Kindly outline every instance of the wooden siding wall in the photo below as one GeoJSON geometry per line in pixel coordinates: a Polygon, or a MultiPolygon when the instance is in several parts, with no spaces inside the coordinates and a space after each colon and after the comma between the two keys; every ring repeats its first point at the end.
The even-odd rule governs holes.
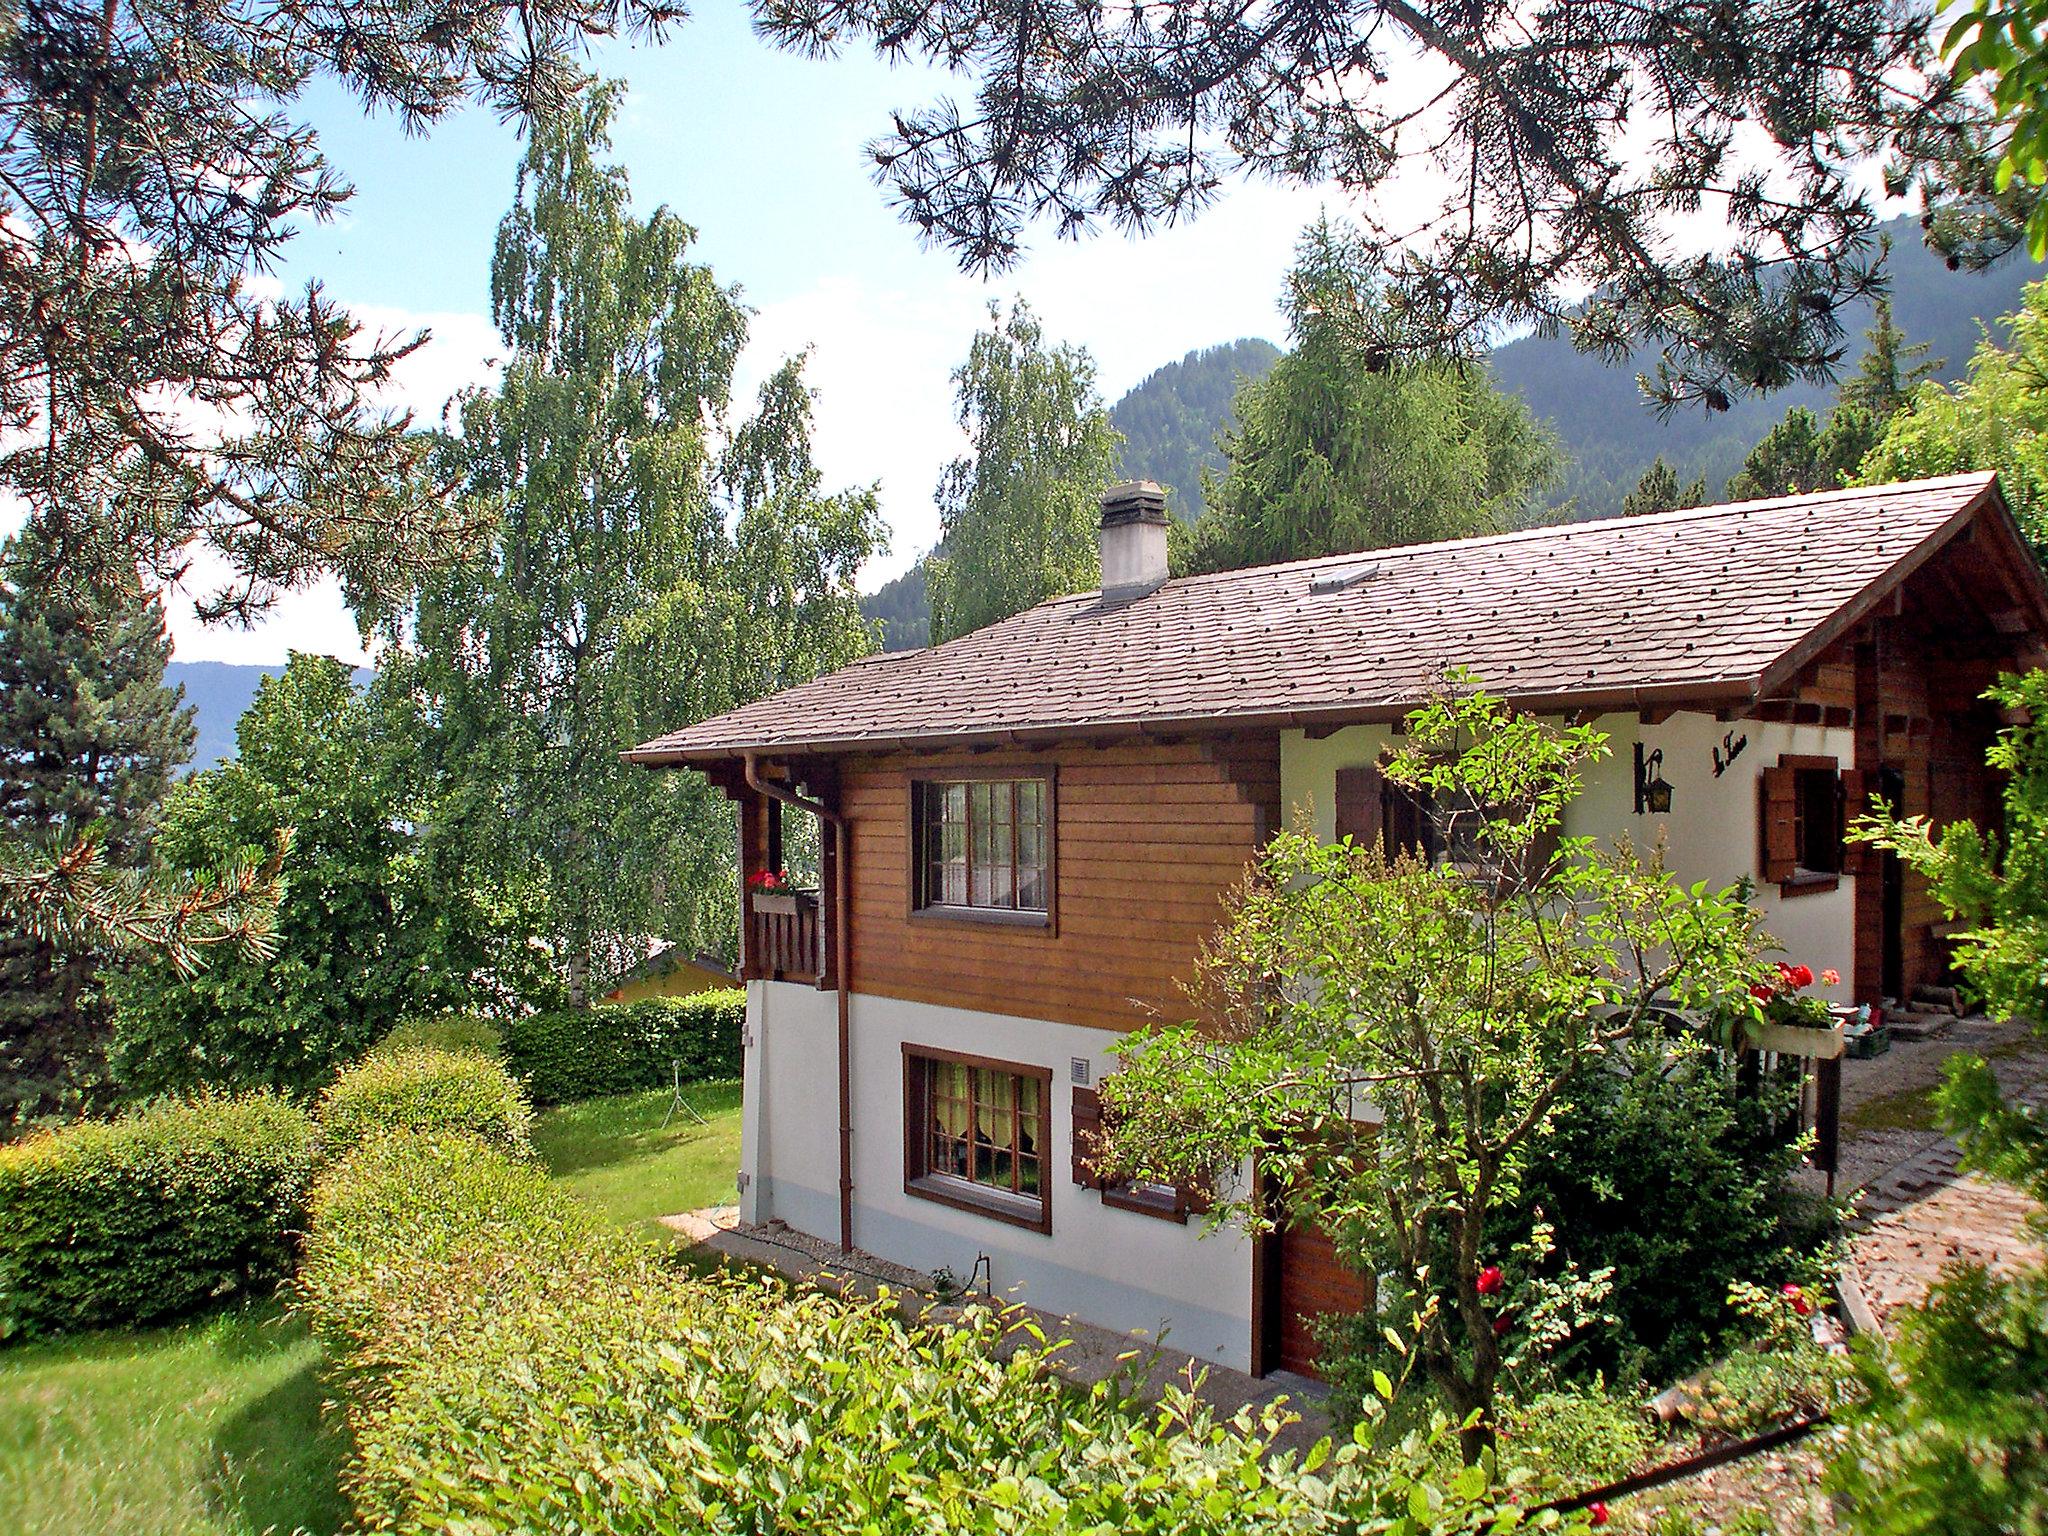
{"type": "Polygon", "coordinates": [[[1115,1030],[1137,1028],[1157,1009],[1177,1017],[1179,980],[1188,975],[1199,945],[1222,916],[1221,899],[1279,822],[1279,746],[1276,732],[1162,744],[1060,747],[1044,751],[893,755],[843,760],[843,809],[851,819],[851,982],[855,992],[1115,1030]],[[909,811],[911,773],[943,775],[949,766],[982,775],[1008,767],[1054,773],[1055,888],[1053,929],[911,914],[909,811]]]}

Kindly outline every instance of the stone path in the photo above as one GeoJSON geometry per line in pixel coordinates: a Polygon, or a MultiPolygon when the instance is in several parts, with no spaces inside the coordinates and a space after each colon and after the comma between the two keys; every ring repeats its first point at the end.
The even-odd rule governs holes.
{"type": "MultiPolygon", "coordinates": [[[[1872,1180],[1863,1191],[1848,1263],[1881,1327],[1898,1309],[1921,1301],[1945,1266],[1970,1261],[2001,1272],[2042,1261],[2045,1254],[2027,1226],[2037,1207],[2016,1188],[1960,1171],[1960,1150],[1952,1138],[1942,1137],[1872,1180]]],[[[2019,1101],[2038,1110],[2048,1106],[2048,1081],[2037,1081],[2018,1094],[2019,1101]]]]}

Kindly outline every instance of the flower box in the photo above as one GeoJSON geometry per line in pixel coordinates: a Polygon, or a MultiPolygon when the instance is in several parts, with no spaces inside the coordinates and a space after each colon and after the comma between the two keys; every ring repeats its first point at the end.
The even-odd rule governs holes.
{"type": "Polygon", "coordinates": [[[800,894],[796,892],[757,891],[751,893],[753,911],[762,914],[793,916],[797,913],[800,894]]]}
{"type": "Polygon", "coordinates": [[[1748,1041],[1754,1049],[1792,1056],[1823,1060],[1841,1057],[1845,1049],[1845,1025],[1838,1021],[1828,1028],[1749,1021],[1745,1025],[1748,1041]]]}

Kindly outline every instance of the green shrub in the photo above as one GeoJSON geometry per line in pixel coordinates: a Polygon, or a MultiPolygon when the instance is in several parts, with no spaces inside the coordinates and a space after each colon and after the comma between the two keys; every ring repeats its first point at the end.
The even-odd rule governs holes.
{"type": "Polygon", "coordinates": [[[741,1072],[741,1035],[745,1019],[745,992],[736,988],[676,998],[657,998],[629,1004],[599,1004],[588,1009],[539,1012],[514,1019],[503,1028],[507,1061],[539,1103],[554,1104],[666,1086],[671,1081],[672,1063],[679,1063],[684,1082],[736,1078],[741,1072]]]}
{"type": "Polygon", "coordinates": [[[412,1018],[400,1023],[384,1035],[367,1054],[371,1056],[390,1056],[418,1049],[430,1049],[455,1053],[471,1053],[502,1059],[505,1051],[501,1026],[492,1020],[469,1014],[446,1013],[412,1018]]]}
{"type": "Polygon", "coordinates": [[[264,1288],[289,1270],[312,1167],[312,1132],[303,1110],[276,1095],[261,1093],[235,1098],[209,1096],[158,1104],[113,1122],[81,1122],[0,1150],[0,1338],[114,1324],[151,1322],[186,1312],[227,1291],[264,1288]]]}
{"type": "Polygon", "coordinates": [[[322,1338],[343,1361],[355,1453],[343,1481],[364,1530],[649,1532],[801,1530],[832,1536],[988,1531],[1246,1532],[1400,1528],[1420,1535],[1493,1529],[1511,1496],[1533,1503],[1538,1485],[1524,1473],[1504,1487],[1482,1469],[1442,1472],[1444,1434],[1318,1450],[1310,1467],[1271,1448],[1282,1419],[1272,1410],[1222,1421],[1185,1392],[1148,1407],[1110,1383],[1079,1393],[1046,1368],[1042,1353],[998,1349],[1007,1320],[979,1311],[958,1327],[905,1327],[888,1299],[856,1303],[759,1279],[680,1277],[644,1247],[599,1234],[537,1170],[461,1138],[395,1135],[365,1146],[321,1177],[300,1288],[322,1338]]]}
{"type": "Polygon", "coordinates": [[[1777,1101],[1742,1094],[1721,1057],[1702,1045],[1650,1040],[1624,1051],[1613,1066],[1595,1065],[1579,1073],[1559,1105],[1551,1133],[1527,1174],[1516,1206],[1493,1234],[1497,1251],[1507,1252],[1542,1218],[1553,1226],[1556,1263],[1575,1262],[1583,1275],[1612,1267],[1611,1290],[1601,1303],[1616,1325],[1587,1332],[1557,1364],[1569,1374],[1666,1383],[1710,1360],[1722,1342],[1729,1289],[1738,1279],[1801,1280],[1816,1278],[1836,1228],[1833,1208],[1791,1187],[1786,1177],[1801,1154],[1769,1125],[1777,1101]]]}
{"type": "Polygon", "coordinates": [[[1609,1391],[1603,1381],[1595,1381],[1543,1393],[1507,1406],[1501,1414],[1500,1451],[1503,1461],[1541,1469],[1575,1487],[1592,1487],[1615,1481],[1634,1469],[1650,1451],[1657,1439],[1640,1403],[1609,1391]]]}
{"type": "Polygon", "coordinates": [[[396,1130],[460,1132],[514,1154],[530,1152],[531,1109],[520,1086],[498,1060],[472,1053],[418,1047],[373,1055],[339,1075],[318,1100],[315,1112],[323,1156],[337,1158],[368,1138],[396,1130]]]}
{"type": "Polygon", "coordinates": [[[586,1210],[535,1161],[511,1158],[462,1132],[398,1130],[370,1139],[322,1171],[309,1198],[311,1221],[294,1289],[301,1309],[332,1355],[360,1366],[388,1364],[394,1346],[388,1336],[407,1309],[434,1290],[420,1282],[437,1265],[499,1256],[521,1266],[558,1259],[581,1246],[596,1247],[600,1226],[586,1210]]]}

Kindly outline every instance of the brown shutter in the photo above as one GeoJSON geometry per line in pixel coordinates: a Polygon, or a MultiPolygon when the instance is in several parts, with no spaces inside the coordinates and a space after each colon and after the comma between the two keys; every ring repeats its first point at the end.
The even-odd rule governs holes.
{"type": "Polygon", "coordinates": [[[1092,1160],[1102,1128],[1101,1104],[1097,1092],[1091,1088],[1076,1086],[1072,1088],[1072,1122],[1072,1180],[1077,1186],[1100,1187],[1101,1181],[1092,1171],[1092,1160]]]}
{"type": "Polygon", "coordinates": [[[1340,839],[1348,836],[1360,847],[1377,848],[1383,836],[1384,815],[1383,804],[1385,789],[1383,778],[1377,767],[1365,765],[1338,769],[1336,776],[1335,801],[1335,835],[1340,839]]]}
{"type": "Polygon", "coordinates": [[[1759,775],[1759,877],[1768,884],[1791,880],[1796,870],[1798,851],[1796,769],[1782,766],[1763,769],[1759,775]]]}
{"type": "Polygon", "coordinates": [[[1844,839],[1842,847],[1842,874],[1859,876],[1874,873],[1878,867],[1877,861],[1878,851],[1868,843],[1847,841],[1846,835],[1850,824],[1867,813],[1874,776],[1864,770],[1851,769],[1843,772],[1840,779],[1840,813],[1844,839]]]}

